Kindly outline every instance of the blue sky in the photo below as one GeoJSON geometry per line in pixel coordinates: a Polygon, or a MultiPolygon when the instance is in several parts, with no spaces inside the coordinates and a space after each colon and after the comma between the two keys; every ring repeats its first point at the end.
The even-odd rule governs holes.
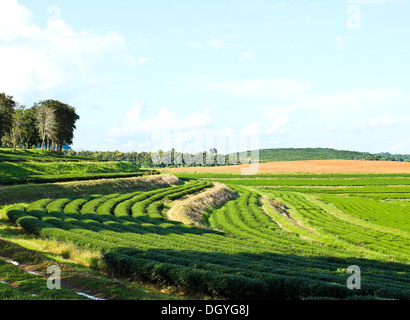
{"type": "Polygon", "coordinates": [[[282,1],[267,0],[195,1],[124,1],[0,0],[0,91],[14,96],[19,103],[29,106],[42,99],[56,99],[74,106],[79,116],[73,149],[136,151],[154,151],[174,147],[180,151],[195,152],[216,147],[220,153],[254,148],[301,147],[322,147],[373,152],[410,153],[410,64],[408,60],[410,53],[410,6],[407,0],[282,1]]]}

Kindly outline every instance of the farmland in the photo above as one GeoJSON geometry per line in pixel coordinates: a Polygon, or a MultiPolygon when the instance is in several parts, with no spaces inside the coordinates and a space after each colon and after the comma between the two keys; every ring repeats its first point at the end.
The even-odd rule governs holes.
{"type": "MultiPolygon", "coordinates": [[[[344,160],[343,160],[297,160],[293,161],[275,162],[262,163],[258,164],[258,173],[328,173],[360,173],[364,174],[369,173],[405,173],[403,174],[410,173],[410,162],[379,161],[344,160]]],[[[165,171],[172,172],[186,172],[229,173],[241,173],[241,170],[245,169],[249,169],[250,165],[246,164],[239,165],[210,167],[209,166],[186,168],[182,167],[178,168],[166,168],[165,171]]]]}
{"type": "Polygon", "coordinates": [[[101,161],[90,158],[80,157],[71,157],[63,156],[59,153],[51,151],[39,150],[24,150],[0,149],[0,184],[4,185],[9,184],[36,183],[72,181],[98,179],[103,178],[107,178],[140,176],[144,174],[141,170],[128,162],[106,161],[101,161]]]}
{"type": "MultiPolygon", "coordinates": [[[[154,287],[154,291],[142,295],[149,299],[164,299],[156,293],[161,288],[172,288],[173,295],[164,298],[188,297],[219,299],[410,299],[410,173],[350,173],[262,173],[251,176],[225,172],[196,172],[192,171],[146,177],[120,178],[95,181],[84,181],[37,183],[37,191],[24,195],[30,185],[23,183],[11,186],[3,185],[4,194],[8,194],[2,204],[1,241],[9,243],[2,248],[19,245],[33,254],[32,250],[62,262],[74,261],[80,266],[104,276],[107,283],[114,276],[129,285],[139,285],[120,297],[124,299],[141,299],[140,285],[154,287]],[[351,266],[359,266],[361,273],[361,290],[350,290],[346,284],[349,277],[347,270],[351,266]],[[189,221],[190,214],[181,217],[193,201],[201,200],[208,206],[198,213],[198,207],[191,205],[191,210],[196,212],[195,220],[189,221]],[[213,205],[207,197],[211,194],[225,200],[213,205]]],[[[29,299],[24,288],[19,291],[3,284],[11,279],[0,274],[3,283],[0,293],[5,299],[29,299]]],[[[79,299],[69,290],[53,296],[42,289],[37,289],[37,299],[79,299]]],[[[74,167],[88,166],[92,162],[82,159],[74,167]]],[[[127,171],[127,166],[119,162],[118,172],[127,171]]],[[[17,267],[7,264],[3,267],[17,272],[17,267]]],[[[96,165],[112,166],[111,162],[95,162],[96,165]]],[[[23,162],[20,167],[26,170],[31,163],[23,162]]],[[[1,256],[7,255],[8,251],[3,249],[1,256]]],[[[119,296],[105,293],[108,298],[119,296]]]]}

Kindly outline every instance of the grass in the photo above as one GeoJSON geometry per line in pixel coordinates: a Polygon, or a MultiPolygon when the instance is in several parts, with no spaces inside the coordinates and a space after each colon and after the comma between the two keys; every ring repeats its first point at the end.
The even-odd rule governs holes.
{"type": "MultiPolygon", "coordinates": [[[[34,188],[30,185],[2,186],[0,198],[1,211],[9,210],[11,204],[24,203],[9,217],[16,218],[17,227],[3,215],[0,221],[0,236],[4,244],[0,253],[27,265],[35,265],[40,270],[51,264],[58,264],[64,272],[68,290],[75,288],[109,299],[172,299],[176,295],[164,295],[157,291],[159,287],[169,293],[185,291],[201,299],[208,296],[227,298],[260,297],[302,299],[307,297],[350,298],[363,297],[409,299],[409,254],[410,174],[262,174],[250,177],[236,174],[176,173],[187,182],[170,188],[179,180],[164,181],[165,176],[97,181],[39,184],[34,188]],[[225,183],[239,196],[223,205],[207,209],[201,206],[208,193],[192,196],[209,185],[208,181],[225,183]],[[363,290],[356,294],[346,290],[346,268],[354,263],[363,269],[363,290]],[[188,212],[198,219],[205,214],[206,229],[167,220],[167,215],[173,211],[179,217],[188,212]],[[172,206],[178,204],[186,204],[189,210],[172,206]],[[166,291],[169,287],[179,287],[176,291],[166,291]],[[28,234],[23,228],[38,235],[28,234]]],[[[0,286],[0,295],[12,298],[32,292],[22,284],[17,282],[15,286],[0,286]]],[[[35,163],[25,163],[24,171],[42,167],[35,163]]],[[[13,274],[15,266],[7,265],[7,272],[13,274]]],[[[33,286],[42,300],[41,287],[33,286]]],[[[52,170],[55,164],[51,162],[44,165],[52,170]]],[[[61,299],[71,299],[68,291],[61,299]]]]}
{"type": "Polygon", "coordinates": [[[126,300],[166,300],[183,299],[169,293],[162,293],[171,290],[167,288],[157,288],[144,286],[119,279],[114,279],[103,272],[103,267],[100,256],[94,252],[88,251],[69,244],[47,239],[40,239],[26,233],[15,226],[2,214],[0,218],[0,255],[4,260],[0,260],[0,278],[4,283],[0,283],[0,300],[82,300],[86,298],[76,293],[82,292],[101,299],[126,300]],[[52,265],[56,265],[60,268],[62,278],[61,282],[63,290],[49,290],[46,285],[47,268],[52,265]],[[6,260],[19,261],[20,267],[4,262],[6,260]],[[36,271],[40,276],[27,273],[23,268],[27,270],[36,271]]]}
{"type": "MultiPolygon", "coordinates": [[[[195,228],[165,219],[164,202],[187,194],[182,191],[193,190],[206,183],[197,181],[177,187],[145,193],[129,193],[104,197],[98,207],[89,206],[89,211],[82,211],[86,203],[64,198],[54,200],[44,199],[31,204],[24,210],[20,207],[13,207],[8,216],[27,230],[45,239],[53,238],[101,253],[105,264],[110,272],[134,279],[177,286],[204,295],[227,298],[259,297],[264,296],[296,299],[308,296],[332,296],[338,298],[350,297],[355,294],[345,288],[346,276],[341,270],[352,264],[358,264],[366,271],[364,279],[365,289],[359,295],[373,295],[384,298],[398,298],[409,297],[410,293],[405,287],[409,258],[407,244],[409,240],[407,232],[393,234],[390,230],[365,222],[358,223],[353,219],[322,203],[312,195],[281,192],[272,192],[267,196],[281,197],[280,201],[288,206],[292,217],[307,227],[303,237],[297,231],[301,224],[294,225],[285,230],[271,218],[277,213],[271,211],[269,215],[263,210],[258,191],[244,186],[232,187],[241,196],[212,211],[208,217],[210,229],[195,228]],[[316,230],[310,235],[308,230],[316,230]]],[[[87,199],[94,204],[96,199],[87,199]]],[[[64,251],[65,256],[72,255],[64,251]]]]}
{"type": "Polygon", "coordinates": [[[8,184],[37,183],[52,182],[106,178],[124,176],[136,176],[144,174],[137,167],[128,162],[116,162],[44,162],[0,162],[0,184],[8,184]]]}
{"type": "Polygon", "coordinates": [[[5,186],[0,186],[1,190],[0,195],[0,205],[6,205],[15,203],[30,202],[43,198],[52,198],[64,196],[69,197],[76,197],[87,196],[97,194],[111,194],[117,192],[127,192],[127,190],[150,190],[158,187],[171,185],[179,182],[177,178],[172,178],[168,175],[139,177],[117,178],[82,181],[77,181],[57,183],[43,183],[35,186],[28,184],[5,186]]]}
{"type": "Polygon", "coordinates": [[[0,162],[29,162],[33,161],[38,162],[60,162],[69,161],[73,162],[84,161],[101,161],[90,157],[67,156],[60,152],[36,149],[18,149],[4,148],[0,148],[0,162]]]}
{"type": "Polygon", "coordinates": [[[79,300],[88,299],[76,292],[81,292],[104,299],[141,300],[167,300],[180,299],[177,294],[167,287],[149,287],[114,278],[104,272],[104,264],[100,253],[79,247],[72,244],[51,239],[43,239],[29,234],[9,221],[4,213],[10,203],[21,203],[27,205],[31,202],[42,198],[65,197],[86,197],[87,199],[115,192],[146,191],[179,183],[179,179],[165,175],[140,177],[156,172],[140,170],[129,162],[99,161],[91,158],[69,157],[57,152],[38,150],[0,149],[0,191],[0,300],[79,300]],[[61,270],[63,288],[59,290],[49,290],[46,285],[47,269],[50,265],[57,265],[61,270]],[[8,264],[9,260],[18,261],[19,265],[8,264]],[[27,273],[34,270],[39,274],[27,273]],[[28,183],[36,183],[35,187],[28,183]],[[169,291],[175,294],[164,293],[169,291]]]}
{"type": "Polygon", "coordinates": [[[65,155],[59,152],[42,150],[4,149],[0,149],[0,185],[8,185],[34,183],[38,184],[43,183],[108,179],[127,177],[134,177],[146,175],[158,174],[157,171],[150,169],[149,170],[141,169],[129,162],[125,161],[103,161],[92,158],[63,156],[65,155]]]}

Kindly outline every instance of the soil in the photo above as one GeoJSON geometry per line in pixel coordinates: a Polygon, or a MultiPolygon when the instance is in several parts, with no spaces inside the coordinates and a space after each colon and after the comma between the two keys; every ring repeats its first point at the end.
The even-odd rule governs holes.
{"type": "MultiPolygon", "coordinates": [[[[263,163],[259,164],[258,173],[335,173],[410,173],[410,162],[378,161],[344,160],[310,160],[308,161],[297,161],[277,162],[263,163]]],[[[163,169],[169,173],[178,172],[201,172],[224,173],[241,173],[242,169],[250,168],[250,165],[236,165],[232,166],[208,167],[193,167],[175,168],[163,169]]]]}

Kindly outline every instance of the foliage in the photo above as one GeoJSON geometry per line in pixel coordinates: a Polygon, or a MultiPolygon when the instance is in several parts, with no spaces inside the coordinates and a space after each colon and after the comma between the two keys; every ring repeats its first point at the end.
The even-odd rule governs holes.
{"type": "Polygon", "coordinates": [[[14,111],[16,107],[16,102],[14,101],[12,96],[9,96],[4,93],[0,93],[0,145],[3,140],[5,136],[6,135],[10,132],[13,122],[13,117],[14,111]]]}
{"type": "Polygon", "coordinates": [[[45,100],[35,103],[32,107],[18,106],[11,96],[8,96],[4,93],[0,93],[0,145],[25,148],[36,148],[40,143],[43,149],[50,149],[62,151],[64,145],[69,145],[73,143],[74,133],[76,126],[76,121],[80,119],[74,107],[56,100],[45,100]]]}
{"type": "MultiPolygon", "coordinates": [[[[136,192],[79,198],[42,199],[29,205],[9,207],[7,215],[10,219],[32,234],[75,244],[79,246],[102,252],[106,264],[111,271],[128,278],[177,286],[193,292],[233,299],[252,298],[300,299],[304,297],[329,297],[339,299],[365,298],[370,296],[393,299],[409,299],[409,237],[405,228],[393,229],[399,225],[392,221],[386,224],[387,218],[383,217],[383,211],[387,214],[397,212],[397,205],[385,205],[375,200],[361,202],[362,206],[369,207],[370,211],[362,208],[355,211],[355,199],[306,193],[261,189],[253,190],[239,184],[230,185],[240,196],[208,214],[209,229],[198,228],[167,220],[165,206],[169,202],[200,191],[210,186],[211,182],[198,180],[176,186],[144,192],[136,192]],[[351,265],[359,265],[362,272],[362,289],[357,291],[348,290],[346,286],[348,275],[344,270],[351,265]],[[262,196],[284,202],[287,216],[272,209],[266,210],[266,202],[262,196]],[[338,203],[346,205],[346,212],[341,212],[335,207],[338,203]],[[380,205],[381,211],[371,214],[380,205]],[[369,221],[358,221],[363,218],[369,221]]],[[[406,213],[409,207],[403,207],[401,217],[397,216],[398,221],[407,226],[406,213]]],[[[382,183],[389,183],[393,179],[381,178],[382,183]]],[[[389,186],[384,184],[385,193],[389,193],[389,186]]]]}
{"type": "Polygon", "coordinates": [[[11,184],[33,182],[37,183],[71,181],[78,180],[105,178],[127,177],[143,175],[144,173],[140,171],[137,167],[127,162],[75,162],[66,161],[62,162],[0,162],[0,184],[11,184]]]}
{"type": "Polygon", "coordinates": [[[46,149],[46,142],[55,139],[57,132],[57,121],[54,109],[45,105],[41,105],[37,110],[36,115],[36,125],[39,131],[40,136],[42,140],[42,149],[46,149]]]}

